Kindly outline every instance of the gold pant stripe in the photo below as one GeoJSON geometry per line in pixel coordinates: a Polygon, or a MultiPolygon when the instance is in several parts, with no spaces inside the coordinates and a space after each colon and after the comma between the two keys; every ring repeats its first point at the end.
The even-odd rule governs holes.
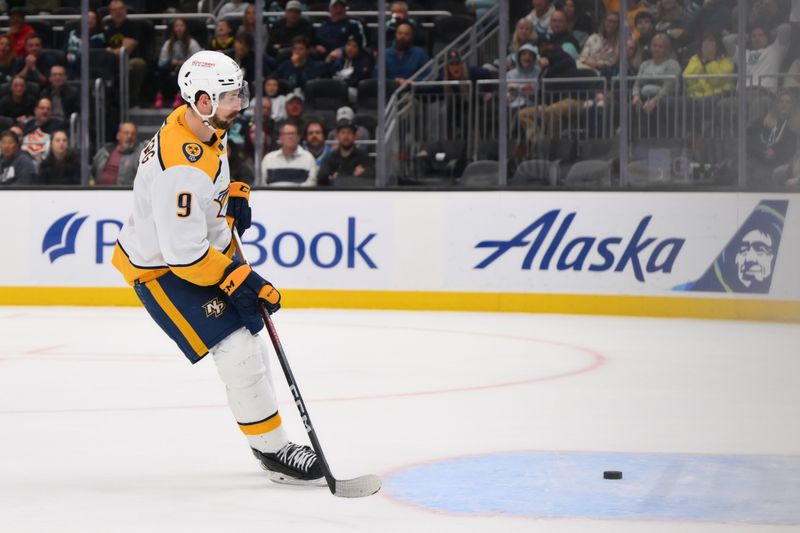
{"type": "Polygon", "coordinates": [[[261,435],[273,431],[281,425],[282,421],[278,411],[275,414],[262,421],[248,424],[239,424],[241,431],[246,435],[261,435]]]}
{"type": "Polygon", "coordinates": [[[208,349],[193,328],[169,299],[157,280],[152,280],[145,284],[158,304],[183,335],[189,343],[198,356],[202,357],[208,353],[208,349]]]}

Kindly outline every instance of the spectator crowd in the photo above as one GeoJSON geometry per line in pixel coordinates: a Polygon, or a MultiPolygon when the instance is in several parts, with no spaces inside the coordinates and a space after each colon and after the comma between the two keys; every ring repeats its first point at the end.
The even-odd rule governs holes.
{"type": "MultiPolygon", "coordinates": [[[[800,20],[800,0],[748,0],[749,10],[740,14],[736,0],[631,0],[623,17],[617,0],[603,0],[600,12],[590,14],[581,0],[531,0],[529,13],[514,21],[506,57],[512,121],[527,141],[561,137],[565,117],[578,117],[589,109],[630,107],[636,138],[662,135],[676,106],[688,109],[692,135],[705,136],[717,125],[708,120],[716,111],[736,114],[736,89],[746,91],[748,99],[748,133],[752,171],[767,185],[797,185],[800,114],[800,24],[787,22],[800,20]],[[547,90],[548,81],[560,78],[606,78],[605,91],[547,90]],[[619,94],[613,90],[623,52],[632,81],[630,101],[606,105],[619,94]],[[628,24],[631,32],[624,51],[619,50],[620,24],[628,24]],[[736,35],[738,17],[746,17],[747,35],[736,35]],[[744,68],[747,84],[738,89],[734,75],[744,68]],[[739,47],[745,47],[745,64],[739,65],[739,47]]],[[[345,0],[312,3],[295,0],[278,0],[264,4],[278,15],[263,18],[263,64],[262,135],[256,135],[255,100],[229,131],[229,159],[239,175],[258,185],[333,186],[351,179],[371,179],[375,174],[373,160],[362,142],[374,140],[377,109],[359,102],[362,90],[377,77],[377,43],[365,22],[349,14],[353,7],[345,0]],[[304,13],[310,9],[326,9],[329,17],[314,24],[304,13]],[[257,151],[263,155],[260,174],[256,176],[252,162],[257,151]],[[338,97],[335,109],[321,108],[320,99],[338,97]]],[[[12,8],[0,37],[0,124],[2,152],[0,184],[77,184],[81,181],[69,133],[70,120],[79,110],[81,40],[79,26],[66,24],[59,43],[43,24],[26,21],[26,8],[12,8]]],[[[123,51],[128,56],[130,106],[168,110],[182,105],[175,78],[183,62],[196,51],[207,48],[228,54],[241,66],[249,83],[255,83],[255,34],[258,22],[253,4],[240,0],[223,1],[207,18],[172,16],[162,38],[156,37],[152,21],[129,17],[132,12],[189,12],[176,1],[114,0],[93,3],[88,15],[89,47],[116,65],[123,51]]],[[[421,23],[409,16],[409,5],[403,1],[390,2],[385,61],[387,77],[400,87],[428,64],[435,51],[421,23]]],[[[131,185],[140,146],[135,123],[122,123],[116,129],[116,141],[92,149],[91,184],[131,185]]],[[[433,73],[433,79],[476,82],[497,77],[498,62],[469,67],[457,50],[450,50],[441,73],[433,73]]],[[[483,13],[494,1],[463,1],[464,12],[483,13]]],[[[416,9],[450,9],[454,1],[413,4],[416,9]]],[[[462,116],[453,127],[468,127],[462,116]]]]}

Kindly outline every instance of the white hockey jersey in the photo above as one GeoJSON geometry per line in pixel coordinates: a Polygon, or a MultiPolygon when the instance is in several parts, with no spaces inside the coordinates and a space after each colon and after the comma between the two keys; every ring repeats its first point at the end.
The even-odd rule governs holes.
{"type": "Polygon", "coordinates": [[[134,195],[133,212],[121,231],[114,252],[112,262],[129,284],[150,281],[171,270],[176,275],[198,285],[211,285],[219,282],[232,254],[231,229],[225,218],[230,178],[227,156],[225,131],[220,131],[207,143],[202,142],[187,125],[184,119],[188,106],[184,105],[172,112],[158,132],[142,151],[133,189],[134,195]]]}

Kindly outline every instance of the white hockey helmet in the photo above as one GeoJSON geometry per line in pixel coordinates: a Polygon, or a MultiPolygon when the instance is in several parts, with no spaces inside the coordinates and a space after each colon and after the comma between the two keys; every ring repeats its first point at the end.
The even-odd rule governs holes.
{"type": "Polygon", "coordinates": [[[215,114],[223,94],[234,91],[238,92],[242,111],[249,105],[249,92],[247,83],[243,79],[243,72],[237,63],[230,57],[222,53],[214,51],[201,51],[194,54],[185,61],[178,72],[178,83],[182,98],[207,122],[209,118],[215,114]],[[212,109],[210,115],[204,115],[197,110],[196,103],[196,96],[202,91],[209,95],[212,105],[212,109]]]}

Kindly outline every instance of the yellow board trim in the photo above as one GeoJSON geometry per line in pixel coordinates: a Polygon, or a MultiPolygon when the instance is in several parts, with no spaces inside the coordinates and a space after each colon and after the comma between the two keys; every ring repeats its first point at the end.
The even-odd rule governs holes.
{"type": "MultiPolygon", "coordinates": [[[[463,311],[487,311],[660,317],[753,320],[784,322],[800,322],[800,301],[751,299],[730,297],[718,298],[676,296],[672,297],[509,293],[428,292],[394,291],[315,290],[281,289],[282,301],[287,308],[330,308],[463,311]]],[[[0,287],[0,305],[76,305],[99,306],[137,306],[141,305],[133,290],[127,288],[61,287],[0,287]]]]}
{"type": "Polygon", "coordinates": [[[243,434],[250,436],[261,435],[270,432],[278,428],[282,422],[281,417],[277,411],[273,416],[261,422],[250,424],[238,424],[243,434]]]}
{"type": "Polygon", "coordinates": [[[158,304],[188,341],[194,351],[201,357],[208,353],[208,349],[192,327],[170,300],[156,279],[144,284],[158,304]]]}

